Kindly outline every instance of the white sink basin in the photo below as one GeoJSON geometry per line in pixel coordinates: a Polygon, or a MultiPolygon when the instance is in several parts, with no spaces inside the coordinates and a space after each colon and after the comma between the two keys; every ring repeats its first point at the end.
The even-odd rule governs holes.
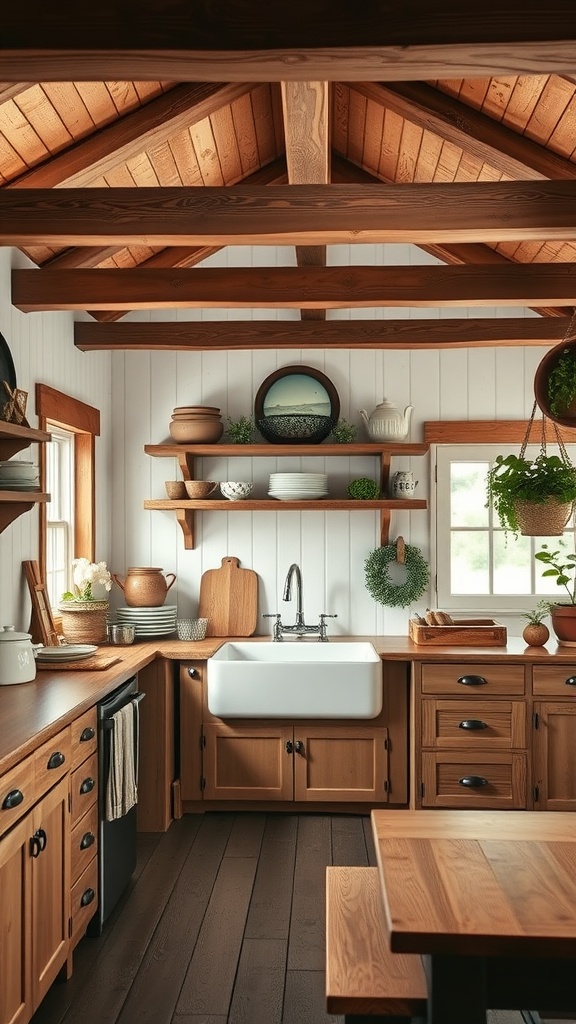
{"type": "Polygon", "coordinates": [[[365,642],[231,642],[225,643],[207,662],[207,683],[208,707],[211,713],[222,718],[240,717],[261,718],[326,718],[371,719],[380,713],[382,706],[382,663],[372,644],[365,642]]]}

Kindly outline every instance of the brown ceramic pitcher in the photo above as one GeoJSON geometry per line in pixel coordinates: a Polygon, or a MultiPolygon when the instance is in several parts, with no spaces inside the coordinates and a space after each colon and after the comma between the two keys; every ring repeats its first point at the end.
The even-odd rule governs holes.
{"type": "Polygon", "coordinates": [[[168,591],[175,581],[177,575],[170,573],[163,575],[163,570],[159,568],[141,567],[130,567],[123,581],[117,574],[112,574],[114,580],[124,592],[126,604],[133,607],[157,607],[163,605],[168,591]]]}

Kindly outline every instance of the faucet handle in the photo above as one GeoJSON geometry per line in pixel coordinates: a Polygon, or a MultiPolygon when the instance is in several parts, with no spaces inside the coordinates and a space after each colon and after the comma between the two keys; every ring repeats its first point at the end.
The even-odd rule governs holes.
{"type": "Polygon", "coordinates": [[[319,627],[319,641],[328,641],[327,633],[326,618],[338,618],[337,614],[321,613],[319,617],[320,622],[319,627]]]}
{"type": "Polygon", "coordinates": [[[276,641],[282,641],[282,636],[281,613],[263,613],[262,617],[275,619],[273,626],[273,639],[276,641]]]}

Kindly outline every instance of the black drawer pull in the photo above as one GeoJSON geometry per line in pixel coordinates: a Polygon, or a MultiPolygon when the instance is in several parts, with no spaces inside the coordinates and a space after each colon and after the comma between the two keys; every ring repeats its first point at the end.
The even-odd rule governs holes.
{"type": "Polygon", "coordinates": [[[304,744],[301,740],[297,740],[294,747],[295,751],[302,756],[305,756],[305,748],[304,744]]]}
{"type": "Polygon", "coordinates": [[[481,730],[488,728],[487,724],[481,720],[473,719],[468,720],[464,720],[460,722],[458,727],[461,729],[470,731],[481,730]]]}
{"type": "Polygon", "coordinates": [[[95,837],[92,832],[88,831],[83,836],[78,847],[82,850],[86,849],[92,846],[95,842],[95,837]]]}
{"type": "Polygon", "coordinates": [[[488,780],[480,776],[473,775],[469,776],[466,776],[458,780],[459,784],[465,787],[470,788],[480,788],[489,784],[488,780]]]}
{"type": "Polygon", "coordinates": [[[47,769],[54,769],[60,767],[65,761],[65,755],[59,751],[55,751],[50,757],[47,763],[47,769]]]}
{"type": "Polygon", "coordinates": [[[95,730],[91,727],[86,727],[82,732],[80,736],[80,742],[86,742],[94,738],[95,734],[95,730]]]}
{"type": "Polygon", "coordinates": [[[80,906],[84,907],[90,904],[94,900],[95,896],[95,890],[92,888],[88,888],[82,895],[80,901],[80,906]]]}
{"type": "Polygon", "coordinates": [[[292,741],[288,740],[285,745],[286,752],[289,754],[293,754],[294,748],[292,741]]]}
{"type": "Polygon", "coordinates": [[[576,676],[570,676],[565,680],[565,684],[571,686],[576,686],[576,676]]]}
{"type": "Polygon", "coordinates": [[[18,789],[14,789],[6,795],[2,803],[2,809],[11,809],[21,804],[24,799],[23,793],[18,789]]]}
{"type": "Polygon", "coordinates": [[[462,685],[469,686],[478,686],[487,684],[487,680],[483,677],[479,675],[466,675],[458,678],[457,683],[462,685]]]}
{"type": "Polygon", "coordinates": [[[41,828],[38,828],[30,840],[30,853],[33,858],[37,858],[39,855],[45,848],[47,844],[47,836],[45,830],[41,828]]]}
{"type": "Polygon", "coordinates": [[[94,789],[95,783],[94,778],[88,777],[81,783],[79,792],[82,795],[86,794],[90,792],[94,789]]]}

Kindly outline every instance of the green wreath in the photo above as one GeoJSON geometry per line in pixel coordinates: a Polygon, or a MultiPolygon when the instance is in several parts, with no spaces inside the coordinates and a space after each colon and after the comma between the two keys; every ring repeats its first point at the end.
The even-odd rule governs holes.
{"type": "Polygon", "coordinates": [[[430,577],[429,567],[419,548],[406,544],[404,549],[405,553],[404,567],[406,571],[405,583],[398,584],[391,579],[388,567],[397,559],[397,544],[389,544],[372,551],[365,561],[365,574],[366,588],[375,601],[384,605],[402,607],[410,605],[422,595],[428,586],[430,577]]]}

